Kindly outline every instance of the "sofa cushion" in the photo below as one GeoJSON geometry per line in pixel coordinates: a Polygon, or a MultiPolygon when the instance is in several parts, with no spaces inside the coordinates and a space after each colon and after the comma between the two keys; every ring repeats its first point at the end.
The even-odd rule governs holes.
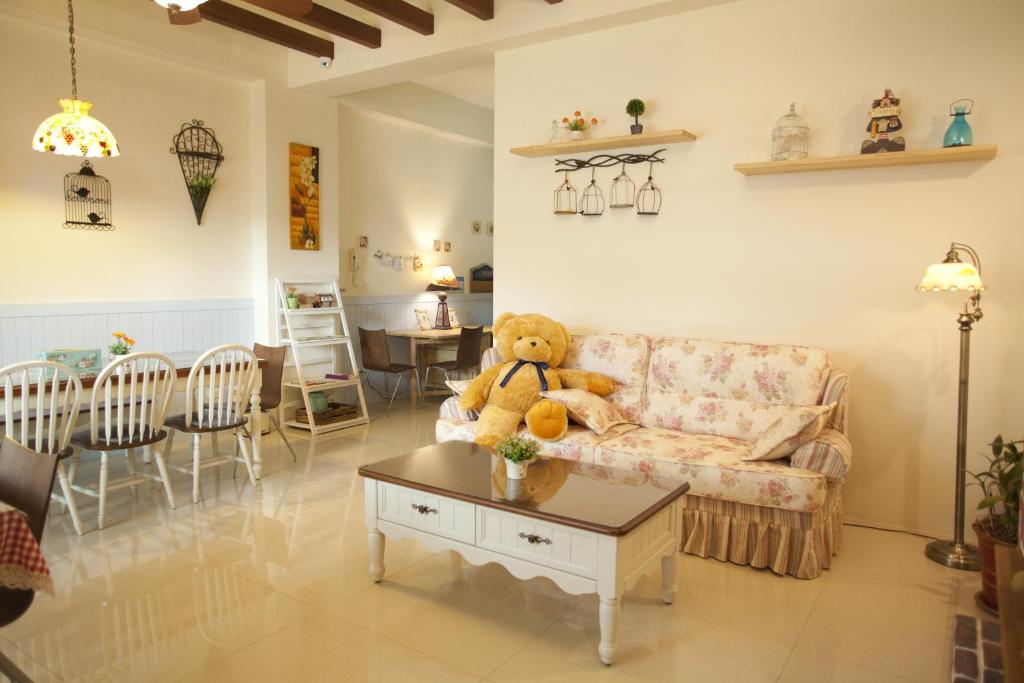
{"type": "Polygon", "coordinates": [[[689,494],[741,503],[805,512],[817,511],[823,506],[826,494],[826,480],[823,474],[790,466],[786,461],[760,462],[747,462],[742,459],[750,450],[750,443],[719,436],[688,434],[666,429],[641,428],[604,440],[596,445],[594,463],[641,472],[657,484],[660,478],[683,479],[691,484],[689,494]]]}
{"type": "Polygon", "coordinates": [[[630,421],[625,418],[614,404],[597,395],[582,389],[562,389],[550,391],[542,391],[541,396],[565,406],[570,419],[600,435],[605,434],[610,427],[620,424],[626,424],[630,421]]]}
{"type": "Polygon", "coordinates": [[[646,398],[642,424],[648,427],[677,429],[694,433],[706,433],[707,424],[700,422],[701,413],[692,408],[697,398],[715,398],[749,402],[751,410],[756,404],[783,405],[819,405],[829,372],[829,360],[826,352],[816,348],[776,345],[765,345],[678,338],[661,338],[653,341],[646,385],[646,398]]]}
{"type": "Polygon", "coordinates": [[[614,390],[606,399],[618,408],[625,418],[636,424],[640,423],[642,415],[642,402],[650,352],[650,340],[647,336],[632,334],[574,335],[562,365],[567,368],[579,369],[605,374],[614,381],[614,390]]]}
{"type": "MultiPolygon", "coordinates": [[[[586,428],[575,424],[570,424],[565,435],[561,440],[553,442],[537,441],[540,455],[547,457],[558,457],[564,459],[588,463],[593,463],[596,445],[608,439],[618,436],[639,428],[635,425],[627,424],[613,426],[603,435],[598,435],[586,428]]],[[[435,435],[438,442],[451,441],[472,441],[475,436],[476,423],[471,421],[443,418],[437,421],[435,427],[435,435]]],[[[518,433],[523,436],[529,436],[528,428],[523,423],[518,433]]]]}
{"type": "Polygon", "coordinates": [[[833,405],[825,406],[791,406],[776,420],[751,444],[751,452],[744,458],[749,461],[778,460],[789,456],[802,445],[812,440],[822,431],[828,416],[832,411],[833,405]]]}

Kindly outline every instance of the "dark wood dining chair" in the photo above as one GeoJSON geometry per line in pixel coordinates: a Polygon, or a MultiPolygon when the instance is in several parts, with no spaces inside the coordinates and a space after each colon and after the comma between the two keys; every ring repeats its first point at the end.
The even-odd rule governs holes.
{"type": "Polygon", "coordinates": [[[431,370],[439,370],[443,372],[446,382],[450,379],[449,373],[477,369],[481,365],[482,350],[481,346],[483,334],[483,326],[470,327],[462,326],[460,333],[456,356],[455,360],[436,362],[428,366],[424,374],[423,386],[429,386],[429,379],[431,370]]]}
{"type": "Polygon", "coordinates": [[[362,328],[358,328],[360,342],[362,367],[369,383],[369,374],[365,372],[370,370],[385,373],[385,389],[384,393],[378,392],[383,398],[387,398],[387,376],[392,375],[397,375],[397,380],[386,410],[386,415],[390,415],[390,410],[400,387],[402,377],[408,372],[410,376],[409,382],[415,380],[418,393],[420,387],[417,369],[415,365],[393,363],[391,359],[387,332],[383,329],[370,330],[362,328]]]}
{"type": "Polygon", "coordinates": [[[262,381],[260,394],[261,408],[270,419],[273,425],[293,457],[293,462],[297,462],[297,456],[281,427],[274,413],[282,401],[282,382],[284,366],[288,350],[286,346],[273,347],[255,343],[253,347],[253,352],[257,358],[265,360],[267,364],[262,371],[262,381]]]}
{"type": "MultiPolygon", "coordinates": [[[[37,542],[41,542],[58,463],[58,454],[35,451],[23,446],[9,437],[3,437],[0,441],[0,500],[25,513],[30,529],[37,542]]],[[[19,590],[0,587],[0,627],[9,625],[25,614],[33,603],[35,592],[29,589],[19,590]]],[[[31,679],[26,675],[7,657],[0,653],[0,672],[16,683],[31,683],[31,679]]]]}

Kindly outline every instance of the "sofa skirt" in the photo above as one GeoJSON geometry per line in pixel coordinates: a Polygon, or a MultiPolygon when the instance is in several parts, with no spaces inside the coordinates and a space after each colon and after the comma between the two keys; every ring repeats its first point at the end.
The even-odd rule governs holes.
{"type": "Polygon", "coordinates": [[[824,507],[818,511],[809,513],[784,510],[687,495],[683,498],[682,543],[681,550],[689,554],[760,568],[767,568],[777,574],[805,579],[818,578],[831,564],[831,558],[839,553],[842,534],[841,487],[830,483],[824,507]]]}

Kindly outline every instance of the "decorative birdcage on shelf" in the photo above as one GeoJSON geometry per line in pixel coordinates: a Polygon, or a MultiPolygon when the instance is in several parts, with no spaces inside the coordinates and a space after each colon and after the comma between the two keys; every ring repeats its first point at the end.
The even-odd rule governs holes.
{"type": "Polygon", "coordinates": [[[609,192],[609,204],[610,208],[629,208],[634,206],[636,191],[635,184],[627,173],[625,167],[626,165],[624,161],[620,173],[613,180],[609,192]]]}
{"type": "Polygon", "coordinates": [[[107,179],[96,174],[89,160],[84,160],[79,171],[66,174],[64,182],[65,206],[65,217],[64,228],[69,229],[104,231],[111,231],[115,229],[112,223],[110,183],[107,179]]]}
{"type": "Polygon", "coordinates": [[[596,181],[596,169],[592,168],[592,178],[590,183],[585,189],[580,197],[579,204],[579,214],[586,216],[594,216],[603,214],[605,206],[605,200],[602,192],[596,181]]]}
{"type": "Polygon", "coordinates": [[[636,196],[636,206],[638,215],[659,215],[662,203],[662,194],[660,188],[653,182],[653,163],[651,163],[647,182],[642,185],[636,196]]]}
{"type": "Polygon", "coordinates": [[[793,103],[786,114],[779,118],[773,130],[772,139],[772,161],[780,161],[807,158],[809,147],[809,127],[805,119],[795,112],[795,103],[793,103]]]}
{"type": "Polygon", "coordinates": [[[568,172],[565,172],[563,182],[558,186],[554,192],[554,214],[559,215],[575,215],[577,212],[577,191],[569,179],[568,172]]]}
{"type": "Polygon", "coordinates": [[[205,126],[203,121],[194,119],[190,123],[182,124],[181,129],[174,137],[171,152],[177,155],[198,225],[200,224],[206,202],[214,184],[216,171],[223,160],[222,149],[212,129],[205,126]]]}

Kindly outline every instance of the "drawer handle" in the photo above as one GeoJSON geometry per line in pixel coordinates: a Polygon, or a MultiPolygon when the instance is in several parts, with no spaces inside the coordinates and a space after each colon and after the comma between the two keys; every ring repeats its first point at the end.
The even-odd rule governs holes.
{"type": "Polygon", "coordinates": [[[517,535],[521,538],[527,540],[531,544],[542,544],[551,545],[552,542],[551,539],[542,537],[538,535],[532,534],[526,534],[525,532],[521,532],[517,535]]]}
{"type": "Polygon", "coordinates": [[[426,505],[418,504],[413,503],[410,507],[422,515],[431,514],[437,514],[438,510],[430,507],[426,505]]]}

